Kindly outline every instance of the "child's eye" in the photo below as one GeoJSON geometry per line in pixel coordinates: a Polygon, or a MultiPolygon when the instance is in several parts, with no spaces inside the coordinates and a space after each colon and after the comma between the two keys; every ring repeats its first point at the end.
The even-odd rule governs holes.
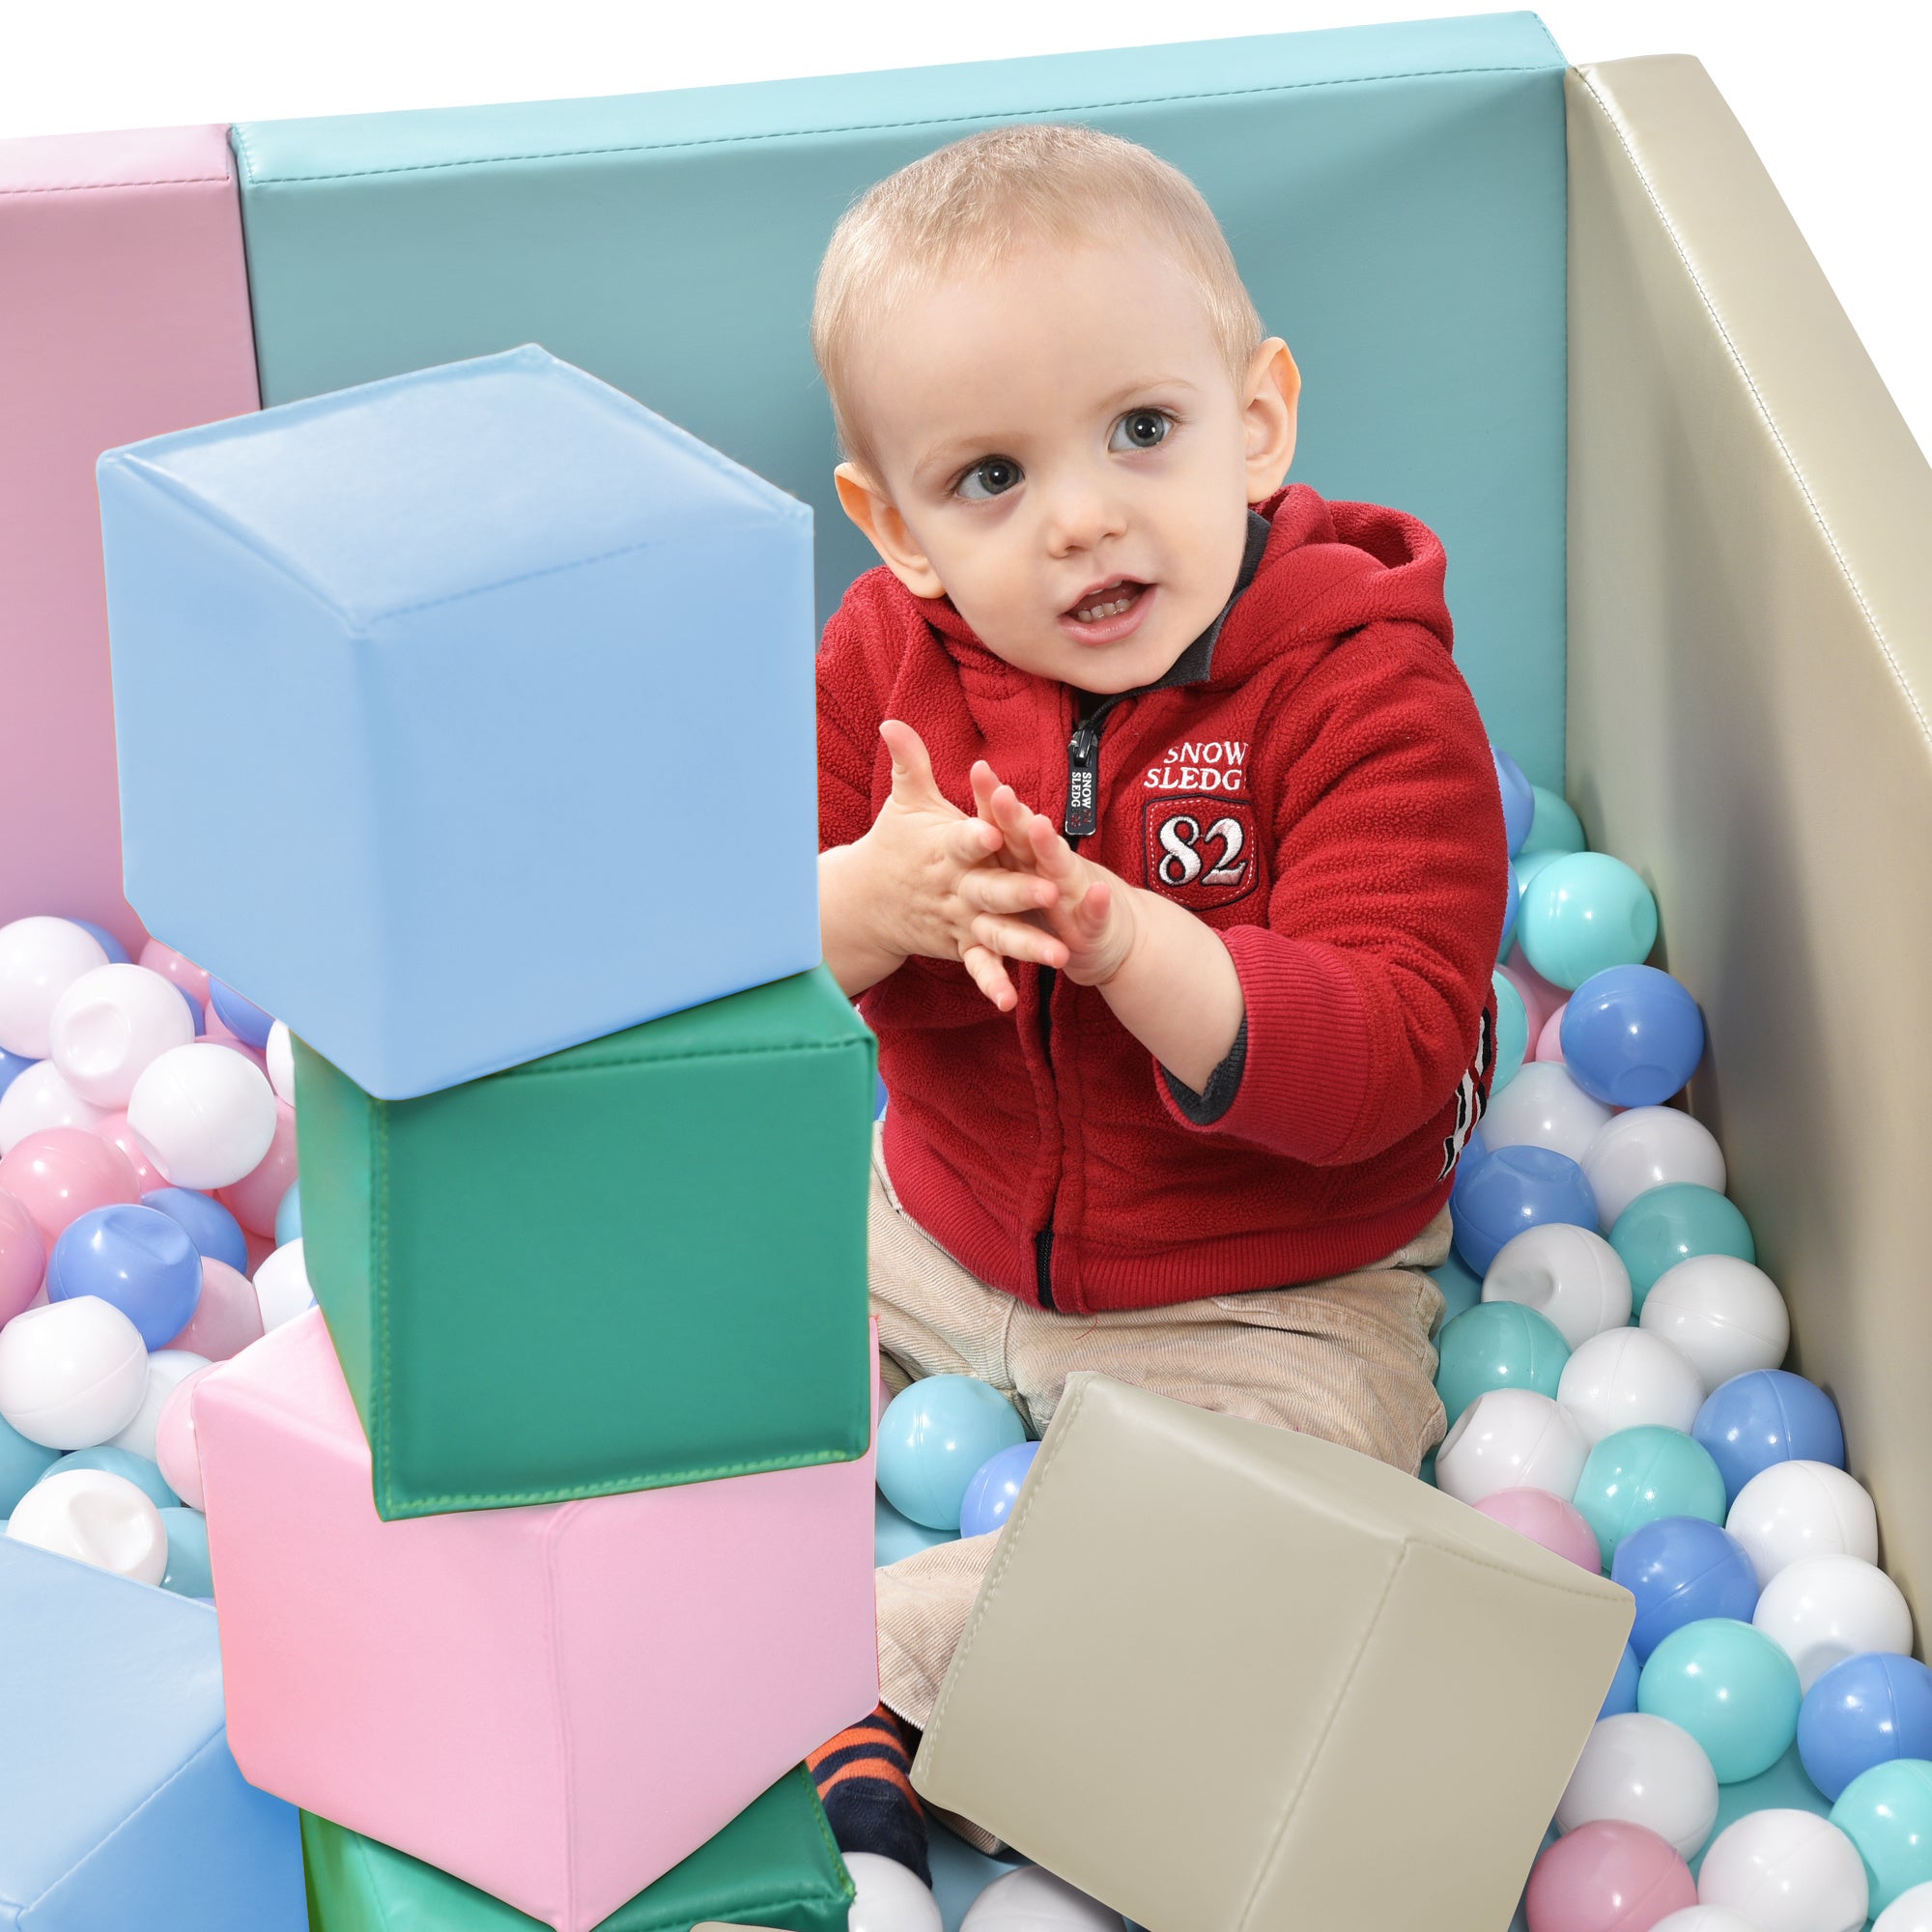
{"type": "Polygon", "coordinates": [[[1149,408],[1126,412],[1117,425],[1115,440],[1110,443],[1110,448],[1146,449],[1156,447],[1166,440],[1174,421],[1167,412],[1149,408]],[[1128,440],[1124,445],[1118,440],[1121,431],[1126,432],[1128,440]]]}
{"type": "Polygon", "coordinates": [[[956,487],[956,494],[966,500],[988,500],[1012,489],[1022,479],[1023,473],[1019,466],[1010,459],[997,456],[983,460],[965,472],[956,487]],[[971,487],[978,479],[984,487],[977,491],[971,487]]]}

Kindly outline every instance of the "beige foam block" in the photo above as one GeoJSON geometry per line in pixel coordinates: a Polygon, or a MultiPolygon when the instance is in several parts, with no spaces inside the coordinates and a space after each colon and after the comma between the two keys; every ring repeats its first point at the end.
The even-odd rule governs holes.
{"type": "Polygon", "coordinates": [[[984,1582],[912,1771],[915,1787],[1138,1922],[1162,1932],[1261,1932],[1261,1928],[1431,1925],[1501,1932],[1614,1672],[1634,1618],[1631,1595],[1389,1466],[1314,1437],[1201,1410],[1089,1374],[1072,1378],[984,1582]]]}

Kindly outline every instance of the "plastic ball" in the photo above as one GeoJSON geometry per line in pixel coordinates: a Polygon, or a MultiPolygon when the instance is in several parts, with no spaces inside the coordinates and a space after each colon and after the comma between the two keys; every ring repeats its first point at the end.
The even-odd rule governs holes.
{"type": "Polygon", "coordinates": [[[1545,867],[1564,854],[1552,849],[1548,850],[1526,850],[1515,856],[1512,862],[1518,884],[1519,897],[1545,867]]]}
{"type": "Polygon", "coordinates": [[[1563,1004],[1569,989],[1554,985],[1538,973],[1525,954],[1520,940],[1504,962],[1525,999],[1533,1032],[1539,1032],[1550,1013],[1563,1004]]]}
{"type": "Polygon", "coordinates": [[[1685,1730],[1665,1719],[1638,1712],[1599,1720],[1592,1729],[1555,1810],[1558,1829],[1567,1833],[1593,1822],[1615,1819],[1655,1833],[1687,1861],[1707,1841],[1717,1817],[1719,1799],[1717,1778],[1701,1747],[1685,1730]]]}
{"type": "Polygon", "coordinates": [[[1873,1922],[1871,1932],[1932,1932],[1932,1884],[1915,1885],[1897,1897],[1873,1922]]]}
{"type": "Polygon", "coordinates": [[[1624,1109],[1661,1104],[1682,1091],[1703,1058],[1706,1032],[1698,1005],[1677,980],[1659,969],[1640,964],[1611,967],[1583,980],[1564,1007],[1561,1056],[1580,1087],[1599,1100],[1624,1109]]]}
{"type": "Polygon", "coordinates": [[[149,1357],[148,1376],[141,1406],[128,1425],[110,1438],[111,1445],[157,1461],[156,1441],[159,1419],[174,1389],[192,1373],[211,1365],[209,1359],[194,1351],[171,1348],[153,1351],[149,1357]]]}
{"type": "Polygon", "coordinates": [[[1700,1904],[1674,1912],[1657,1922],[1651,1932],[1763,1932],[1757,1924],[1726,1907],[1700,1904]]]}
{"type": "Polygon", "coordinates": [[[1030,1864],[992,1881],[970,1905],[961,1923],[960,1932],[1123,1932],[1122,1916],[1040,1867],[1030,1864]]]}
{"type": "Polygon", "coordinates": [[[116,1148],[81,1129],[58,1126],[30,1134],[0,1157],[0,1187],[14,1196],[30,1214],[49,1250],[71,1223],[93,1209],[119,1203],[138,1205],[139,1195],[131,1167],[116,1148]]]}
{"type": "Polygon", "coordinates": [[[1639,1313],[1651,1287],[1662,1274],[1685,1260],[1708,1254],[1727,1254],[1754,1264],[1756,1250],[1743,1213],[1725,1196],[1707,1186],[1674,1181],[1645,1191],[1626,1208],[1609,1230],[1609,1238],[1631,1273],[1634,1306],[1639,1313]]]}
{"type": "Polygon", "coordinates": [[[156,1165],[175,1185],[203,1189],[226,1188],[251,1173],[270,1151],[277,1127],[276,1101],[264,1072],[245,1057],[207,1042],[195,1042],[163,1053],[139,1076],[128,1108],[129,1122],[156,1165]]]}
{"type": "Polygon", "coordinates": [[[141,1204],[166,1214],[181,1224],[204,1258],[218,1261],[244,1275],[248,1269],[248,1251],[242,1229],[229,1209],[208,1194],[182,1187],[165,1187],[142,1193],[141,1204]]]}
{"type": "Polygon", "coordinates": [[[8,1152],[23,1140],[40,1131],[52,1128],[90,1129],[106,1117],[104,1111],[85,1101],[71,1091],[52,1060],[31,1063],[0,1094],[0,1154],[8,1152]]]}
{"type": "Polygon", "coordinates": [[[277,1019],[271,1028],[264,1050],[267,1068],[271,1086],[278,1099],[294,1107],[296,1094],[292,1036],[287,1024],[277,1019]]]}
{"type": "Polygon", "coordinates": [[[207,1013],[204,1036],[206,1043],[215,1044],[245,1059],[267,1077],[266,1049],[251,1046],[238,1037],[223,1023],[211,1006],[207,1013]]]}
{"type": "Polygon", "coordinates": [[[1599,1714],[1598,1722],[1609,1717],[1635,1712],[1637,1705],[1641,1667],[1632,1648],[1627,1644],[1620,1658],[1610,1686],[1599,1714]]]}
{"type": "Polygon", "coordinates": [[[1468,1180],[1475,1169],[1487,1155],[1488,1150],[1484,1135],[1479,1125],[1470,1129],[1458,1154],[1450,1198],[1452,1220],[1459,1208],[1468,1180]]]}
{"type": "Polygon", "coordinates": [[[0,1190],[0,1326],[34,1302],[44,1277],[46,1247],[38,1226],[24,1205],[5,1190],[0,1190]]]}
{"type": "Polygon", "coordinates": [[[1593,1444],[1619,1431],[1653,1424],[1688,1435],[1705,1394],[1694,1368],[1669,1344],[1638,1328],[1627,1326],[1603,1332],[1580,1345],[1565,1363],[1555,1394],[1559,1403],[1576,1416],[1587,1441],[1593,1444]]]}
{"type": "Polygon", "coordinates": [[[299,1183],[298,1179],[290,1183],[275,1211],[272,1235],[277,1245],[284,1245],[301,1236],[301,1219],[299,1183]]]}
{"type": "Polygon", "coordinates": [[[220,1188],[217,1197],[247,1233],[268,1236],[274,1234],[276,1216],[281,1204],[298,1176],[298,1152],[295,1113],[286,1103],[275,1101],[273,1134],[269,1151],[253,1170],[237,1182],[220,1188]]]}
{"type": "Polygon", "coordinates": [[[1527,1388],[1497,1388],[1477,1397],[1450,1428],[1435,1455],[1435,1486],[1458,1500],[1474,1506],[1500,1490],[1534,1487],[1566,1497],[1575,1489],[1588,1451],[1575,1421],[1549,1398],[1527,1388]]]}
{"type": "Polygon", "coordinates": [[[1474,1507],[1485,1515],[1595,1575],[1601,1574],[1600,1556],[1595,1537],[1587,1522],[1570,1502],[1546,1491],[1524,1488],[1500,1491],[1484,1497],[1474,1507]]]}
{"type": "Polygon", "coordinates": [[[125,1111],[105,1115],[87,1129],[115,1148],[128,1163],[137,1188],[143,1193],[163,1188],[166,1179],[153,1166],[140,1143],[129,1125],[125,1111]]]}
{"type": "Polygon", "coordinates": [[[1567,1002],[1550,1014],[1535,1043],[1534,1058],[1539,1064],[1562,1064],[1564,1059],[1561,1043],[1561,1030],[1568,1006],[1567,1002]]]}
{"type": "Polygon", "coordinates": [[[161,1510],[178,1505],[179,1498],[161,1475],[157,1465],[152,1459],[106,1444],[62,1454],[43,1473],[43,1477],[68,1470],[97,1469],[124,1478],[139,1489],[161,1510]]]}
{"type": "Polygon", "coordinates": [[[1835,1801],[1855,1778],[1878,1764],[1897,1759],[1932,1759],[1932,1670],[1912,1657],[1883,1652],[1852,1656],[1822,1673],[1805,1693],[1799,1718],[1797,1743],[1805,1773],[1826,1799],[1835,1801]]]}
{"type": "Polygon", "coordinates": [[[1865,1653],[1886,1652],[1903,1655],[1912,1649],[1911,1611],[1896,1584],[1877,1566],[1846,1554],[1804,1558],[1782,1569],[1763,1587],[1752,1622],[1792,1659],[1806,1692],[1832,1666],[1865,1653]]]}
{"type": "Polygon", "coordinates": [[[59,1460],[61,1452],[51,1447],[35,1442],[22,1435],[4,1420],[0,1420],[0,1518],[4,1518],[23,1494],[59,1460]]]}
{"type": "Polygon", "coordinates": [[[1496,956],[1499,963],[1508,953],[1515,940],[1520,901],[1520,889],[1517,875],[1513,863],[1506,866],[1504,895],[1504,916],[1496,956]]]}
{"type": "Polygon", "coordinates": [[[4,1094],[18,1076],[40,1063],[27,1058],[7,1053],[4,1049],[0,1049],[0,1096],[4,1094]]]}
{"type": "Polygon", "coordinates": [[[860,1852],[841,1855],[856,1889],[847,1919],[848,1932],[943,1932],[943,1918],[933,1894],[907,1866],[883,1855],[860,1852]]]}
{"type": "Polygon", "coordinates": [[[1505,1386],[1529,1388],[1554,1398],[1570,1350],[1559,1330],[1542,1313],[1515,1302],[1485,1300],[1446,1322],[1436,1338],[1439,1367],[1435,1384],[1451,1425],[1480,1394],[1505,1386]]]}
{"type": "Polygon", "coordinates": [[[124,1109],[139,1075],[161,1053],[194,1039],[193,1017],[174,984],[136,965],[107,964],[80,976],[65,990],[49,1020],[50,1056],[73,1093],[94,1105],[112,1110],[124,1109]]]}
{"type": "Polygon", "coordinates": [[[1794,1740],[1802,1699],[1796,1670],[1782,1650],[1746,1621],[1713,1617],[1684,1625],[1659,1643],[1644,1665],[1639,1690],[1639,1711],[1665,1719],[1685,1730],[1706,1753],[1719,1783],[1729,1784],[1759,1776],[1781,1758],[1794,1740]]]}
{"type": "Polygon", "coordinates": [[[205,1007],[210,999],[211,980],[208,972],[158,941],[150,939],[141,952],[138,962],[142,967],[171,980],[200,1007],[205,1007]]]}
{"type": "Polygon", "coordinates": [[[1784,1370],[1762,1370],[1733,1378],[1714,1390],[1701,1406],[1692,1431],[1696,1439],[1710,1452],[1723,1477],[1729,1506],[1752,1478],[1775,1463],[1787,1461],[1821,1462],[1842,1469],[1846,1459],[1842,1426],[1833,1400],[1814,1383],[1784,1370]]]}
{"type": "Polygon", "coordinates": [[[258,1050],[266,1049],[274,1022],[272,1016],[222,980],[211,977],[209,1002],[224,1025],[243,1043],[258,1050]]]}
{"type": "Polygon", "coordinates": [[[962,1538],[994,1532],[1003,1528],[1040,1447],[1037,1441],[1023,1441],[995,1454],[971,1477],[960,1505],[959,1528],[962,1538]]]}
{"type": "Polygon", "coordinates": [[[128,1479],[102,1470],[88,1469],[49,1475],[17,1502],[7,1524],[8,1537],[143,1583],[159,1584],[166,1568],[166,1538],[158,1510],[149,1496],[128,1479]]]}
{"type": "Polygon", "coordinates": [[[65,914],[71,923],[81,927],[100,945],[110,963],[127,964],[129,960],[128,950],[110,930],[98,923],[65,914]]]}
{"type": "Polygon", "coordinates": [[[1572,853],[1543,867],[1523,896],[1519,928],[1522,949],[1539,973],[1554,984],[1571,990],[1608,967],[1643,962],[1655,945],[1658,929],[1657,907],[1650,891],[1633,868],[1607,854],[1572,853]]]}
{"type": "Polygon", "coordinates": [[[958,1529],[964,1493],[973,1477],[993,1456],[1025,1440],[1025,1428],[1010,1402],[988,1383],[968,1376],[947,1375],[921,1378],[899,1394],[889,1407],[878,1431],[877,1482],[890,1503],[914,1521],[932,1528],[958,1529]]]}
{"type": "Polygon", "coordinates": [[[1495,1061],[1492,1080],[1491,1100],[1504,1091],[1521,1067],[1529,1046],[1527,1013],[1520,991],[1499,967],[1492,977],[1497,1012],[1495,1061]]]}
{"type": "Polygon", "coordinates": [[[170,1350],[190,1352],[211,1362],[230,1359],[265,1333],[260,1297],[254,1284],[242,1273],[216,1260],[202,1260],[202,1292],[192,1320],[169,1341],[170,1350]]]}
{"type": "Polygon", "coordinates": [[[1494,1149],[1519,1144],[1543,1147],[1580,1163],[1600,1132],[1613,1117],[1609,1109],[1583,1093],[1561,1065],[1537,1061],[1523,1066],[1503,1094],[1493,1094],[1483,1122],[1486,1144],[1494,1149]]]}
{"type": "Polygon", "coordinates": [[[273,1250],[257,1267],[253,1281],[265,1333],[295,1318],[316,1303],[306,1272],[304,1245],[300,1237],[273,1250]]]}
{"type": "Polygon", "coordinates": [[[1529,1932],[1650,1932],[1662,1917],[1695,1902],[1695,1889],[1687,1865],[1670,1844],[1643,1827],[1607,1819],[1587,1823],[1557,1840],[1539,1856],[1524,1894],[1523,1909],[1529,1932]]]}
{"type": "Polygon", "coordinates": [[[1830,1819],[1856,1844],[1864,1865],[1870,1892],[1869,1909],[1880,1913],[1910,1888],[1932,1882],[1932,1762],[1899,1758],[1872,1767],[1854,1779],[1833,1805],[1830,1819]]]}
{"type": "Polygon", "coordinates": [[[1690,1182],[1721,1194],[1728,1179],[1722,1151],[1709,1129],[1689,1114],[1673,1107],[1636,1107],[1607,1120],[1579,1158],[1598,1197],[1603,1228],[1607,1231],[1634,1200],[1651,1189],[1672,1183],[1690,1182]]]}
{"type": "Polygon", "coordinates": [[[108,963],[107,952],[94,936],[72,921],[36,915],[0,926],[0,1049],[30,1059],[44,1060],[49,1054],[49,1025],[60,997],[84,974],[108,963]]]}
{"type": "Polygon", "coordinates": [[[1483,1300],[1520,1303],[1548,1317],[1574,1351],[1597,1334],[1628,1326],[1632,1302],[1628,1270],[1605,1239],[1588,1230],[1566,1223],[1548,1223],[1515,1236],[1497,1252],[1483,1281],[1483,1300]]]}
{"type": "Polygon", "coordinates": [[[1836,1826],[1809,1811],[1774,1808],[1747,1813],[1719,1833],[1706,1854],[1699,1875],[1699,1902],[1728,1906],[1766,1932],[1859,1932],[1868,1915],[1868,1882],[1856,1846],[1836,1826]]]}
{"type": "Polygon", "coordinates": [[[1879,1559],[1876,1508],[1867,1491],[1846,1472],[1823,1462],[1792,1461],[1772,1464],[1747,1483],[1731,1505],[1725,1523],[1750,1555],[1760,1586],[1792,1562],[1814,1555],[1847,1554],[1874,1564],[1879,1559]]]}
{"type": "Polygon", "coordinates": [[[1694,1367],[1706,1396],[1724,1381],[1750,1371],[1777,1368],[1789,1347],[1790,1323],[1784,1299],[1771,1277],[1755,1264],[1729,1254],[1692,1256],[1659,1276],[1643,1301],[1641,1327],[1672,1344],[1694,1367]]]}
{"type": "Polygon", "coordinates": [[[186,1506],[198,1511],[204,1509],[205,1499],[194,1432],[192,1405],[194,1388],[213,1365],[202,1363],[176,1381],[162,1406],[155,1435],[155,1456],[163,1475],[186,1506]]]}
{"type": "Polygon", "coordinates": [[[94,1296],[28,1309],[0,1330],[0,1416],[30,1440],[63,1451],[93,1446],[114,1437],[138,1413],[148,1379],[148,1352],[134,1324],[119,1309],[94,1296]]]}
{"type": "Polygon", "coordinates": [[[160,1582],[163,1588],[177,1594],[201,1599],[213,1597],[213,1591],[206,1519],[200,1513],[185,1506],[161,1508],[160,1514],[167,1543],[167,1566],[160,1582]]]}
{"type": "Polygon", "coordinates": [[[1605,1568],[1612,1566],[1620,1543],[1643,1525],[1668,1517],[1695,1517],[1719,1524],[1724,1513],[1723,1482],[1708,1454],[1693,1440],[1674,1431],[1655,1426],[1644,1426],[1612,1434],[1591,1449],[1572,1499],[1596,1532],[1605,1568]]]}
{"type": "Polygon", "coordinates": [[[1515,760],[1506,753],[1492,745],[1491,750],[1502,799],[1508,853],[1513,856],[1521,849],[1530,833],[1536,805],[1535,795],[1528,780],[1515,760]]]}
{"type": "Polygon", "coordinates": [[[163,1348],[192,1318],[201,1293],[202,1259],[184,1229],[169,1216],[138,1204],[116,1204],[82,1214],[62,1233],[49,1256],[46,1284],[50,1302],[95,1294],[120,1308],[134,1322],[149,1350],[163,1348]]]}
{"type": "Polygon", "coordinates": [[[1642,1662],[1672,1633],[1692,1623],[1712,1619],[1750,1620],[1760,1591],[1747,1551],[1723,1528],[1695,1517],[1665,1517],[1640,1526],[1622,1540],[1611,1568],[1611,1579],[1631,1591],[1636,1605],[1630,1645],[1642,1662]]]}
{"type": "Polygon", "coordinates": [[[1534,810],[1529,835],[1522,848],[1524,852],[1547,851],[1559,854],[1586,850],[1587,842],[1581,821],[1575,810],[1558,794],[1542,786],[1532,786],[1534,810]]]}
{"type": "Polygon", "coordinates": [[[1561,1154],[1536,1146],[1494,1147],[1470,1176],[1453,1230],[1457,1250],[1475,1274],[1484,1275],[1507,1240],[1534,1226],[1559,1221],[1594,1229],[1597,1219],[1596,1202],[1578,1164],[1561,1154]]]}

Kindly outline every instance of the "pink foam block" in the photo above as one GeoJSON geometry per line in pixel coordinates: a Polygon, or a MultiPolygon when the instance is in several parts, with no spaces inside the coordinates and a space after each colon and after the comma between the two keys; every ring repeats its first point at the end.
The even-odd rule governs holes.
{"type": "Polygon", "coordinates": [[[95,461],[105,448],[255,410],[258,400],[237,188],[222,126],[0,141],[0,385],[7,393],[0,445],[0,923],[40,912],[94,919],[138,952],[141,926],[122,897],[121,843],[95,461]]]}
{"type": "Polygon", "coordinates": [[[872,1708],[877,1692],[872,1565],[873,1458],[570,1502],[380,1521],[373,1505],[370,1455],[320,1311],[311,1310],[202,1378],[193,1406],[220,1620],[229,1741],[244,1776],[261,1788],[443,1868],[563,1932],[585,1932],[710,1837],[809,1750],[872,1708]]]}

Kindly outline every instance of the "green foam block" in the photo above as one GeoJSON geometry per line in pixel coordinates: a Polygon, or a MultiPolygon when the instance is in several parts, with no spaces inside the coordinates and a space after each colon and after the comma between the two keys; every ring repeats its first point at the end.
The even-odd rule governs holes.
{"type": "MultiPolygon", "coordinates": [[[[845,1932],[854,1887],[835,1848],[809,1776],[801,1766],[762,1795],[722,1832],[599,1924],[595,1932],[685,1932],[704,1921],[759,1925],[784,1932],[845,1932]]],[[[311,1932],[528,1932],[540,1922],[437,1868],[305,1811],[300,1822],[311,1932]]]]}
{"type": "Polygon", "coordinates": [[[865,1237],[876,1041],[820,967],[418,1099],[377,1100],[298,1039],[296,1063],[305,1264],[371,1444],[376,1509],[384,1519],[559,1500],[855,1458],[867,1448],[871,1397],[865,1237]]]}

